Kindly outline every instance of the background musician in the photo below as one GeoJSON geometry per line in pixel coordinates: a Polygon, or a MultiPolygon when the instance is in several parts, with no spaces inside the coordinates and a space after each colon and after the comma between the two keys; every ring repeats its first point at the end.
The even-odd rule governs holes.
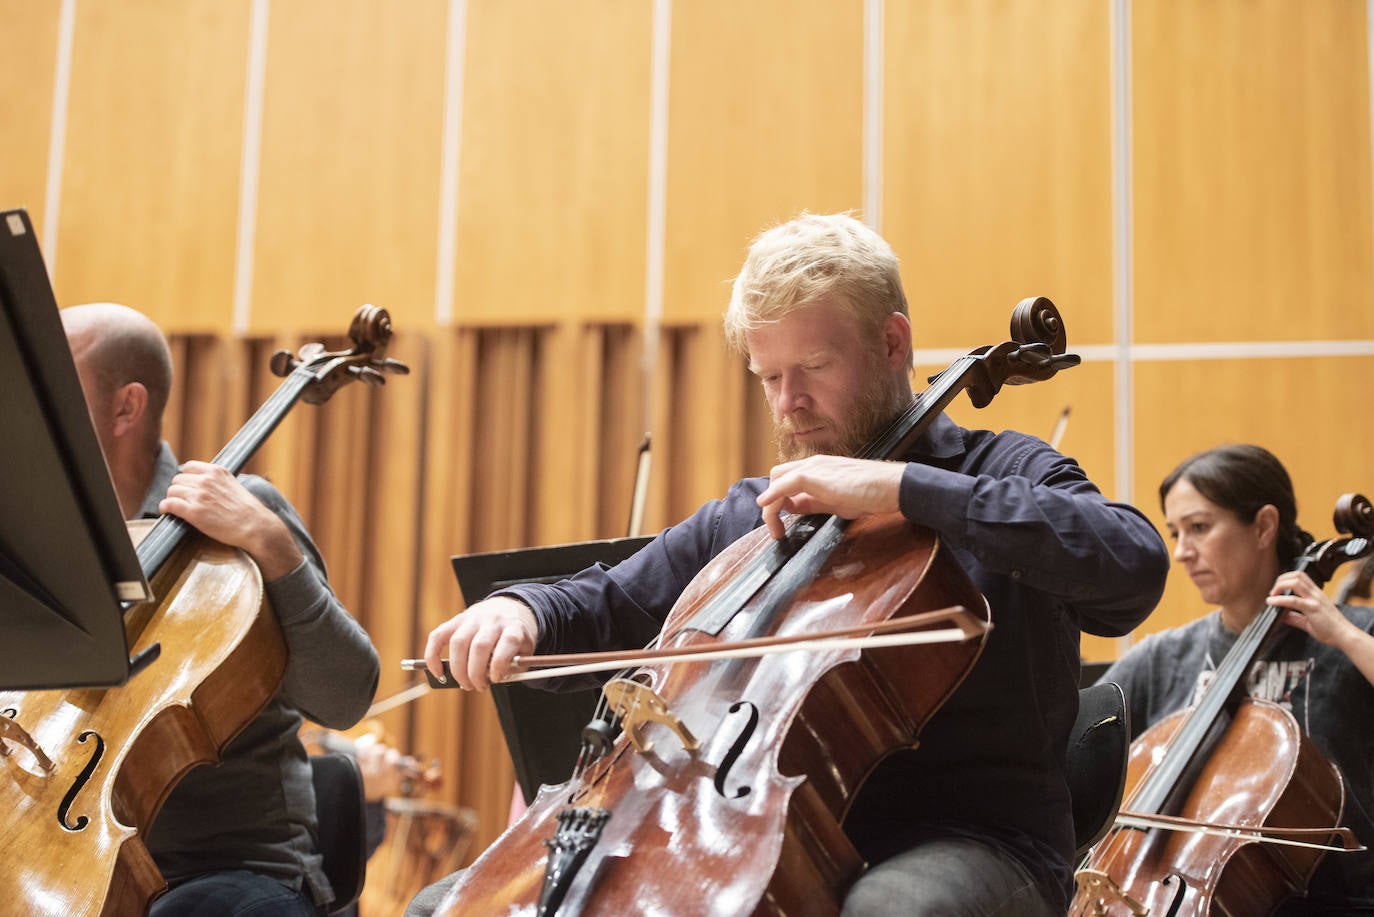
{"type": "Polygon", "coordinates": [[[336,599],[326,580],[323,561],[297,514],[282,494],[260,476],[236,477],[218,466],[196,461],[180,466],[161,436],[161,423],[172,380],[171,356],[162,333],[147,317],[125,306],[105,303],[70,307],[60,312],[87,402],[126,519],[175,514],[212,539],[245,552],[261,570],[267,599],[281,627],[287,648],[287,664],[281,687],[269,704],[225,749],[222,764],[193,768],[172,790],[145,841],[171,889],[151,905],[153,916],[316,915],[332,897],[315,844],[316,825],[310,767],[297,733],[304,717],[334,728],[348,728],[365,714],[378,682],[379,660],[366,633],[336,599]]]}
{"type": "MultiPolygon", "coordinates": [[[[1289,629],[1267,656],[1254,664],[1244,683],[1247,695],[1283,705],[1346,778],[1346,804],[1342,820],[1366,846],[1374,840],[1374,719],[1374,611],[1364,607],[1337,607],[1304,573],[1292,572],[1293,563],[1313,538],[1297,525],[1297,506],[1289,474],[1273,454],[1256,445],[1227,445],[1193,455],[1175,468],[1158,488],[1168,530],[1175,542],[1174,559],[1189,574],[1203,601],[1216,609],[1187,625],[1151,635],[1110,667],[1100,680],[1120,683],[1127,697],[1135,736],[1167,716],[1196,703],[1242,631],[1268,604],[1288,610],[1278,621],[1289,629]]],[[[1374,853],[1326,853],[1309,885],[1308,899],[1292,898],[1278,912],[1285,915],[1374,913],[1374,853]]]]}
{"type": "MultiPolygon", "coordinates": [[[[777,536],[783,513],[834,513],[848,518],[895,511],[937,532],[991,605],[994,627],[978,664],[926,727],[918,750],[900,751],[885,760],[863,788],[844,825],[869,867],[844,901],[845,914],[1063,914],[1067,902],[1073,834],[1063,768],[1068,734],[1076,712],[1079,631],[1123,635],[1150,613],[1163,588],[1168,558],[1157,532],[1136,509],[1107,501],[1075,462],[1028,435],[966,430],[941,416],[901,462],[860,461],[849,457],[911,403],[912,330],[895,255],[883,239],[850,215],[805,215],[758,236],[737,279],[726,319],[726,336],[746,357],[771,410],[782,463],[766,478],[744,479],[614,569],[593,568],[557,585],[511,587],[433,629],[425,651],[429,670],[437,675],[447,658],[461,687],[481,690],[508,673],[514,655],[643,646],[656,635],[671,606],[695,574],[731,543],[763,523],[777,536]]],[[[425,914],[442,898],[442,883],[421,893],[407,913],[425,914]]]]}

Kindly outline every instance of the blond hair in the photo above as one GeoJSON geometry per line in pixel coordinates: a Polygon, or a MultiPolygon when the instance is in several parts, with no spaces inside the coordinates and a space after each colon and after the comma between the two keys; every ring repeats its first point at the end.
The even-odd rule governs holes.
{"type": "Polygon", "coordinates": [[[765,231],[753,240],[744,263],[733,284],[730,302],[724,317],[724,332],[729,346],[741,353],[748,353],[744,335],[760,326],[778,321],[796,310],[826,298],[855,318],[865,339],[880,335],[885,319],[895,311],[908,316],[908,304],[902,287],[896,254],[882,237],[848,213],[822,215],[803,213],[794,219],[765,231]]]}

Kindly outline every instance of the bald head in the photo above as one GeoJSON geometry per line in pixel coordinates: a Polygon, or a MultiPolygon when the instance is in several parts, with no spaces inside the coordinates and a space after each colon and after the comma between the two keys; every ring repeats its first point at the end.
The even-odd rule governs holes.
{"type": "Polygon", "coordinates": [[[119,452],[132,452],[141,462],[156,452],[161,436],[161,423],[172,380],[171,354],[163,333],[150,319],[133,309],[113,303],[94,303],[61,309],[60,315],[98,436],[112,466],[120,459],[119,452]]]}
{"type": "Polygon", "coordinates": [[[89,373],[96,393],[105,398],[130,381],[140,383],[148,390],[150,413],[160,420],[171,387],[172,367],[170,350],[160,329],[144,315],[128,307],[112,303],[93,303],[61,309],[60,313],[66,335],[84,385],[89,373]]]}

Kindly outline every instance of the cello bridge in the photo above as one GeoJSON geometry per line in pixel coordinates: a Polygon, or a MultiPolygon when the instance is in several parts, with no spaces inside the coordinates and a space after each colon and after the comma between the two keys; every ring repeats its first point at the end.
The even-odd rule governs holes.
{"type": "Polygon", "coordinates": [[[671,730],[677,737],[685,750],[696,750],[699,746],[699,742],[680,719],[670,711],[666,701],[646,685],[630,679],[616,677],[603,687],[603,697],[620,719],[622,726],[636,750],[642,754],[652,750],[653,744],[644,737],[642,730],[649,722],[657,722],[671,730]]]}
{"type": "Polygon", "coordinates": [[[1142,917],[1150,913],[1150,908],[1132,898],[1105,872],[1089,869],[1081,869],[1075,873],[1075,880],[1079,888],[1091,901],[1092,913],[1101,917],[1108,914],[1107,907],[1116,902],[1120,902],[1128,908],[1132,914],[1142,917]]]}
{"type": "Polygon", "coordinates": [[[8,757],[11,753],[11,749],[6,743],[13,742],[29,752],[45,774],[51,774],[56,767],[39,745],[25,729],[11,717],[0,715],[0,757],[8,757]]]}

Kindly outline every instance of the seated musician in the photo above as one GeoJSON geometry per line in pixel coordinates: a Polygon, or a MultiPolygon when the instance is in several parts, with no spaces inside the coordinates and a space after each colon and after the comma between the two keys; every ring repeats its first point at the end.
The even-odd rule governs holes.
{"type": "Polygon", "coordinates": [[[361,718],[372,700],[379,674],[379,659],[368,637],[329,589],[322,559],[294,509],[270,483],[252,474],[237,478],[218,466],[193,461],[180,466],[160,433],[172,378],[171,354],[159,328],[142,314],[116,304],[89,304],[60,311],[92,419],[126,519],[174,514],[216,541],[243,550],[261,570],[268,602],[281,626],[288,652],[285,676],[277,695],[225,750],[222,764],[194,768],[173,788],[145,841],[171,889],[151,905],[155,916],[316,915],[333,898],[318,855],[311,769],[297,733],[304,716],[333,728],[346,728],[361,718]]]}
{"type": "MultiPolygon", "coordinates": [[[[899,463],[850,458],[911,403],[912,331],[894,252],[876,233],[849,215],[804,215],[758,236],[736,281],[725,321],[727,338],[746,357],[772,412],[782,462],[765,478],[744,479],[614,569],[592,569],[557,585],[513,587],[460,613],[430,633],[425,662],[436,676],[447,658],[461,688],[482,690],[508,673],[514,655],[639,647],[651,640],[683,588],[716,554],[763,523],[778,537],[784,514],[831,513],[848,518],[893,511],[935,531],[989,601],[994,625],[979,662],[923,732],[919,749],[898,751],[880,764],[849,811],[844,828],[869,866],[846,896],[845,914],[1062,914],[1066,908],[1074,840],[1064,769],[1065,747],[1076,714],[1079,631],[1122,635],[1154,609],[1167,574],[1167,552],[1155,528],[1133,507],[1107,501],[1076,463],[1030,435],[965,430],[941,416],[899,463]]],[[[429,913],[453,879],[422,891],[407,913],[429,913]]]]}
{"type": "MultiPolygon", "coordinates": [[[[1296,501],[1288,473],[1273,454],[1255,445],[1227,445],[1190,456],[1165,478],[1159,490],[1168,529],[1175,542],[1174,558],[1190,576],[1204,603],[1217,609],[1186,625],[1150,635],[1109,668],[1100,679],[1121,685],[1128,699],[1132,732],[1137,735],[1168,715],[1195,704],[1240,634],[1268,604],[1286,609],[1278,624],[1289,628],[1279,643],[1249,671],[1244,683],[1247,695],[1278,703],[1293,714],[1301,728],[1341,770],[1346,782],[1346,806],[1342,821],[1366,846],[1374,841],[1374,729],[1374,610],[1362,607],[1338,607],[1303,573],[1292,571],[1293,563],[1313,538],[1298,526],[1296,501]]],[[[1374,913],[1374,853],[1327,853],[1309,885],[1307,899],[1291,898],[1278,912],[1285,915],[1374,913]]]]}

